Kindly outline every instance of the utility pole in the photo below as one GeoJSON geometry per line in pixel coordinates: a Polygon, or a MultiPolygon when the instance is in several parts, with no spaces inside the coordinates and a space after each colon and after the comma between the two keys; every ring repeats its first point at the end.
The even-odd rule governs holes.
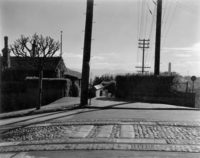
{"type": "Polygon", "coordinates": [[[157,15],[156,30],[156,34],[155,49],[155,60],[154,71],[154,75],[156,76],[160,74],[160,53],[161,37],[161,26],[162,10],[162,0],[157,0],[157,15]]]}
{"type": "Polygon", "coordinates": [[[147,39],[148,40],[143,39],[139,39],[139,43],[137,44],[139,44],[139,48],[142,48],[142,53],[143,51],[142,58],[142,66],[136,66],[136,68],[142,68],[140,69],[142,70],[137,72],[142,72],[143,75],[144,73],[145,72],[149,72],[144,70],[146,69],[144,68],[151,68],[149,67],[145,67],[144,61],[145,55],[145,49],[149,48],[149,41],[151,40],[147,39]]]}
{"type": "MultiPolygon", "coordinates": [[[[42,104],[43,89],[43,80],[42,82],[43,76],[43,59],[40,57],[38,57],[38,66],[39,76],[38,80],[39,92],[38,103],[36,107],[36,110],[39,110],[41,108],[42,104]]],[[[33,55],[35,58],[36,54],[36,49],[37,45],[36,44],[36,40],[34,40],[32,45],[33,55]]]]}
{"type": "Polygon", "coordinates": [[[62,57],[62,35],[63,31],[59,32],[61,33],[60,40],[61,40],[60,49],[60,57],[62,57]]]}
{"type": "Polygon", "coordinates": [[[89,82],[90,64],[90,60],[91,44],[92,32],[93,14],[93,8],[94,0],[87,0],[86,18],[85,27],[85,33],[84,44],[83,57],[82,72],[81,89],[81,95],[80,106],[84,106],[88,104],[88,90],[89,82]]]}

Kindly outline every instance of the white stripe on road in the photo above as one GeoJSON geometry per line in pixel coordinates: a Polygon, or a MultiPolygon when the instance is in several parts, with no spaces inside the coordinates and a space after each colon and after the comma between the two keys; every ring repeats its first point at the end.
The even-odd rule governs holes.
{"type": "Polygon", "coordinates": [[[94,126],[92,125],[82,125],[78,131],[74,133],[71,137],[82,137],[83,138],[87,136],[90,132],[94,126]]]}
{"type": "Polygon", "coordinates": [[[113,125],[105,125],[101,127],[100,130],[100,131],[97,135],[97,137],[106,137],[106,138],[110,137],[110,136],[112,132],[113,125]]]}
{"type": "Polygon", "coordinates": [[[124,138],[134,138],[135,136],[135,134],[134,129],[132,125],[122,125],[121,128],[121,137],[124,138]]]}

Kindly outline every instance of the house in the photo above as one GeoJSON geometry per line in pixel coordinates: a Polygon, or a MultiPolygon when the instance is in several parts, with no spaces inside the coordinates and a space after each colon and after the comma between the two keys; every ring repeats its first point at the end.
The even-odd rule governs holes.
{"type": "Polygon", "coordinates": [[[4,45],[5,45],[2,51],[4,56],[0,56],[0,67],[2,75],[2,80],[11,81],[20,81],[24,80],[27,76],[39,76],[39,66],[42,61],[43,65],[43,77],[46,78],[67,78],[74,81],[76,80],[80,81],[81,77],[81,73],[78,72],[67,68],[62,58],[63,57],[48,57],[44,58],[40,57],[22,57],[10,56],[10,52],[8,48],[8,37],[4,37],[4,45]]]}
{"type": "Polygon", "coordinates": [[[72,96],[77,97],[80,91],[80,87],[81,73],[70,69],[66,67],[62,57],[49,57],[45,58],[33,57],[21,57],[11,56],[8,47],[7,39],[5,36],[5,46],[2,51],[4,56],[0,56],[0,73],[1,78],[0,87],[0,104],[2,108],[0,111],[9,111],[22,109],[35,107],[38,103],[39,89],[39,81],[38,83],[39,75],[39,66],[42,61],[43,68],[42,99],[42,105],[48,104],[62,97],[68,96],[72,96]]]}
{"type": "Polygon", "coordinates": [[[97,97],[98,97],[102,96],[102,94],[104,87],[102,84],[97,84],[99,85],[95,85],[94,88],[96,96],[97,97]]]}
{"type": "MultiPolygon", "coordinates": [[[[28,76],[37,76],[39,75],[38,66],[39,60],[41,60],[43,58],[23,57],[10,57],[10,63],[9,67],[6,68],[4,64],[5,64],[4,56],[2,57],[0,57],[0,61],[2,70],[2,80],[11,81],[16,81],[23,80],[28,76]]],[[[42,60],[44,61],[43,72],[43,77],[46,78],[68,78],[73,81],[76,80],[80,81],[81,77],[81,73],[71,70],[67,68],[66,67],[62,58],[63,57],[49,57],[42,60]]]]}

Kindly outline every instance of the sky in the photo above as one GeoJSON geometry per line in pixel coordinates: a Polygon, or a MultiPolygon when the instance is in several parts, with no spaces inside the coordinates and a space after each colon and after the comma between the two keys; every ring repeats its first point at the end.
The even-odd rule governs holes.
{"type": "MultiPolygon", "coordinates": [[[[138,39],[150,39],[150,48],[145,50],[145,66],[149,66],[148,71],[153,72],[154,68],[156,17],[156,0],[94,0],[93,23],[91,53],[91,75],[94,76],[108,73],[112,74],[121,73],[136,73],[139,69],[135,66],[141,66],[142,60],[142,50],[138,48],[138,39]]],[[[82,63],[84,36],[86,5],[86,0],[0,0],[0,48],[3,49],[3,36],[8,36],[9,40],[9,44],[13,44],[14,41],[22,35],[30,36],[36,33],[51,37],[58,41],[60,40],[60,31],[63,30],[63,58],[67,67],[76,70],[81,71],[82,67],[82,63]]],[[[161,51],[161,61],[160,72],[168,71],[168,63],[171,62],[172,66],[172,70],[182,75],[193,75],[200,76],[200,0],[163,0],[161,51]]]]}

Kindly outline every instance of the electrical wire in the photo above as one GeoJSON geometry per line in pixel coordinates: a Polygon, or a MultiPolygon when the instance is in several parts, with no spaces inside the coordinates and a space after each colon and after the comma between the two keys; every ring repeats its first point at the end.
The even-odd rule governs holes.
{"type": "Polygon", "coordinates": [[[175,4],[174,10],[173,11],[171,15],[171,20],[165,33],[163,37],[163,42],[162,46],[164,46],[166,41],[167,36],[172,25],[173,21],[175,15],[176,9],[178,5],[177,1],[179,0],[177,0],[175,4]]]}

